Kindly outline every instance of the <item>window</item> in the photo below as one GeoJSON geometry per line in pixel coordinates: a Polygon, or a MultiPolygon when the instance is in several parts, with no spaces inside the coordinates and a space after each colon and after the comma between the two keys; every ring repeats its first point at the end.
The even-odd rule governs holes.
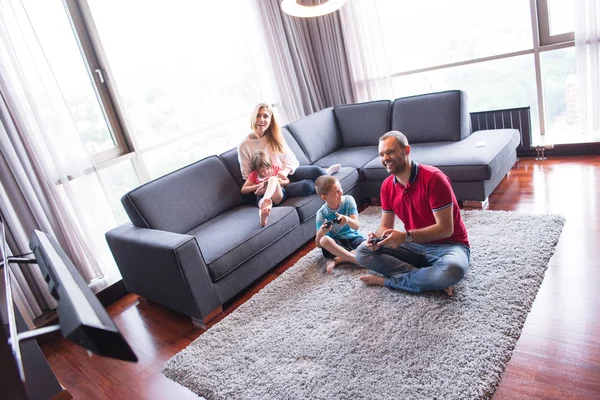
{"type": "MultiPolygon", "coordinates": [[[[167,2],[100,0],[89,0],[91,15],[97,29],[100,44],[110,68],[106,73],[118,91],[120,104],[127,121],[129,132],[141,151],[150,150],[153,155],[161,154],[161,146],[171,146],[175,141],[184,140],[191,157],[182,157],[187,161],[196,161],[203,155],[216,154],[234,147],[248,130],[249,114],[255,104],[265,96],[265,90],[260,84],[260,74],[270,71],[264,62],[267,55],[264,45],[254,37],[254,30],[245,8],[247,2],[237,2],[235,7],[228,2],[199,2],[195,0],[178,0],[167,2]],[[245,116],[244,122],[232,126],[232,119],[238,122],[241,114],[245,116]]],[[[166,151],[163,156],[167,162],[156,170],[162,173],[173,167],[180,166],[173,153],[166,151]]]]}
{"type": "Polygon", "coordinates": [[[540,41],[541,45],[547,45],[574,40],[574,5],[573,0],[539,0],[538,5],[538,10],[540,34],[540,41]]]}
{"type": "Polygon", "coordinates": [[[70,25],[62,3],[58,1],[32,0],[24,0],[23,4],[53,73],[48,79],[55,79],[59,87],[79,132],[82,141],[89,155],[98,162],[121,154],[125,151],[106,119],[97,96],[85,63],[70,25]]]}
{"type": "Polygon", "coordinates": [[[533,133],[539,130],[536,95],[534,62],[533,55],[524,55],[515,57],[453,67],[396,77],[392,80],[394,87],[394,97],[400,97],[459,88],[466,91],[468,98],[469,111],[473,112],[525,106],[531,106],[532,126],[533,133]]]}
{"type": "Polygon", "coordinates": [[[552,138],[554,143],[569,142],[574,142],[579,139],[576,134],[583,132],[579,126],[579,119],[578,96],[576,62],[574,46],[562,49],[541,53],[541,61],[546,121],[546,134],[552,138]]]}
{"type": "Polygon", "coordinates": [[[529,6],[529,2],[518,0],[488,1],[472,0],[459,0],[455,1],[437,0],[422,2],[403,0],[381,0],[377,5],[386,45],[389,68],[395,73],[486,57],[528,49],[532,47],[532,35],[529,6]]]}

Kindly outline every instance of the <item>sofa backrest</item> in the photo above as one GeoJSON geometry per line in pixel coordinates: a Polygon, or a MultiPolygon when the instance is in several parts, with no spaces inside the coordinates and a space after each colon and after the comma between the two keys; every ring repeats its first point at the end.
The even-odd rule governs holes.
{"type": "Polygon", "coordinates": [[[391,101],[387,100],[374,101],[338,106],[334,107],[334,114],[337,120],[342,136],[344,147],[370,146],[377,145],[380,137],[390,130],[390,123],[391,101]]]}
{"type": "Polygon", "coordinates": [[[296,156],[301,166],[302,165],[307,165],[311,164],[311,163],[304,151],[300,145],[295,138],[287,128],[288,127],[284,127],[280,129],[287,144],[291,150],[296,156]]]}
{"type": "Polygon", "coordinates": [[[297,141],[311,163],[316,161],[342,147],[342,138],[333,111],[331,107],[312,114],[288,124],[286,127],[297,141]]]}
{"type": "Polygon", "coordinates": [[[178,233],[184,233],[225,211],[243,203],[240,187],[221,159],[216,156],[211,156],[149,182],[129,192],[122,197],[121,201],[130,219],[135,226],[161,230],[178,233]]]}
{"type": "Polygon", "coordinates": [[[396,99],[392,105],[391,122],[391,129],[400,131],[405,134],[410,143],[419,143],[443,141],[457,141],[467,138],[471,133],[471,123],[468,108],[466,92],[458,90],[453,90],[436,93],[432,93],[396,99]]]}

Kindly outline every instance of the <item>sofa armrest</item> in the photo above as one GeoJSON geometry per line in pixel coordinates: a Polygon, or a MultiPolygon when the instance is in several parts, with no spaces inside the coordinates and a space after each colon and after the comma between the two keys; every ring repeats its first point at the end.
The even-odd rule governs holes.
{"type": "Polygon", "coordinates": [[[201,321],[221,305],[206,265],[196,240],[193,236],[151,229],[136,227],[131,224],[124,224],[106,233],[106,239],[128,290],[154,302],[188,315],[201,321]]]}

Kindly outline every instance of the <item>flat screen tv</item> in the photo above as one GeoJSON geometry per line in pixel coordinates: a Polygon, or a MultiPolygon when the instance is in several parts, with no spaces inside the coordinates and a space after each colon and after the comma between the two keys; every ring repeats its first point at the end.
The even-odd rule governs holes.
{"type": "Polygon", "coordinates": [[[65,338],[78,344],[96,354],[122,360],[136,362],[137,357],[116,326],[98,299],[92,292],[74,265],[53,237],[36,229],[31,236],[30,247],[52,294],[57,300],[58,305],[57,310],[61,332],[65,338]]]}

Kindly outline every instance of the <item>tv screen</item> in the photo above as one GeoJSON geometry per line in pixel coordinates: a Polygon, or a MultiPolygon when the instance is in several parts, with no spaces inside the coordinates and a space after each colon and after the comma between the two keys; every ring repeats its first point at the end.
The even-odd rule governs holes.
{"type": "Polygon", "coordinates": [[[65,338],[78,344],[96,354],[122,360],[136,362],[137,357],[124,338],[98,299],[91,291],[78,271],[54,238],[36,229],[31,236],[30,247],[34,254],[38,264],[53,296],[57,299],[58,305],[57,310],[61,332],[65,338]]]}

